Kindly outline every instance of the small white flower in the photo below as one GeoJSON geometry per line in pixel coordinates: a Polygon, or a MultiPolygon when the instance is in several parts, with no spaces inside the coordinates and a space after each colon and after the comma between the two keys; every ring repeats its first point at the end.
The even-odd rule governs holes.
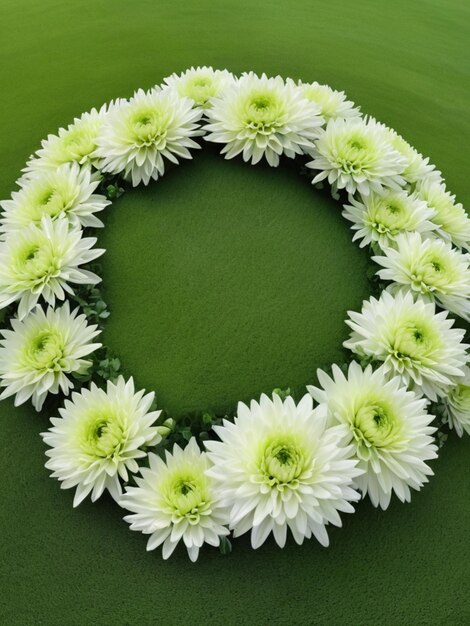
{"type": "Polygon", "coordinates": [[[102,195],[94,193],[100,182],[100,177],[96,174],[92,174],[88,168],[80,168],[77,162],[62,164],[54,170],[37,173],[30,178],[24,181],[24,186],[18,191],[12,193],[11,199],[0,202],[0,205],[4,212],[1,221],[1,228],[5,231],[15,230],[34,223],[40,222],[43,217],[48,216],[54,219],[65,215],[73,225],[88,227],[100,227],[104,225],[95,215],[111,203],[102,195]]]}
{"type": "Polygon", "coordinates": [[[354,447],[359,462],[358,467],[365,472],[354,480],[364,496],[368,494],[374,506],[386,509],[394,492],[403,503],[411,498],[410,488],[419,490],[433,473],[426,462],[437,457],[437,448],[432,437],[436,429],[430,425],[434,417],[426,412],[427,400],[418,398],[415,393],[403,387],[399,377],[388,379],[382,367],[374,372],[369,364],[364,371],[357,362],[351,362],[346,377],[338,366],[334,365],[332,378],[319,369],[317,373],[321,388],[308,385],[308,390],[320,405],[316,411],[325,413],[332,424],[344,424],[348,428],[350,441],[354,447]]]}
{"type": "Polygon", "coordinates": [[[318,114],[319,107],[302,97],[297,87],[291,82],[286,84],[280,76],[269,78],[264,74],[260,77],[251,72],[243,75],[236,84],[227,87],[223,93],[212,101],[212,106],[207,112],[209,122],[205,127],[209,134],[205,138],[209,141],[225,144],[221,152],[228,160],[242,153],[243,160],[255,164],[265,157],[270,166],[278,166],[280,155],[285,154],[288,158],[293,158],[311,148],[323,120],[318,114]]]}
{"type": "Polygon", "coordinates": [[[79,118],[75,118],[73,123],[66,128],[60,128],[57,135],[49,134],[47,138],[41,142],[41,148],[32,156],[24,170],[25,174],[23,180],[28,178],[36,172],[53,171],[62,164],[76,162],[84,167],[95,163],[94,152],[97,146],[96,140],[108,113],[118,106],[120,101],[116,101],[103,106],[98,110],[94,108],[90,111],[85,113],[79,118]]]}
{"type": "Polygon", "coordinates": [[[220,95],[227,86],[234,83],[235,79],[232,73],[227,70],[215,70],[211,67],[204,66],[200,67],[196,68],[192,67],[179,75],[175,73],[163,80],[167,86],[176,90],[180,97],[187,97],[194,101],[194,104],[199,107],[206,108],[211,107],[211,100],[215,97],[220,95]]]}
{"type": "Polygon", "coordinates": [[[386,190],[381,193],[372,193],[367,196],[356,199],[351,195],[349,199],[350,204],[344,205],[343,216],[353,224],[351,228],[355,231],[353,241],[360,240],[360,248],[369,245],[378,245],[381,249],[393,243],[400,233],[416,231],[426,233],[438,228],[430,219],[436,214],[424,201],[419,199],[416,194],[410,195],[405,191],[396,191],[386,190]]]}
{"type": "Polygon", "coordinates": [[[465,432],[470,435],[470,369],[467,369],[463,380],[449,390],[447,397],[443,398],[443,402],[444,414],[446,417],[450,428],[454,429],[461,438],[465,432]]]}
{"type": "Polygon", "coordinates": [[[49,459],[44,466],[53,472],[51,476],[60,480],[62,489],[75,488],[74,506],[78,505],[91,493],[92,502],[100,497],[106,488],[117,502],[123,494],[120,479],[128,482],[129,472],[136,473],[139,468],[137,460],[148,456],[143,447],[156,445],[161,439],[157,427],[153,426],[161,411],[149,411],[154,399],[154,393],[145,395],[145,390],[135,392],[133,378],[126,382],[121,375],[115,383],[108,381],[106,391],[91,383],[90,389],[82,389],[80,393],[73,392],[70,400],[66,399],[63,408],[59,409],[60,417],[51,418],[52,427],[41,435],[45,443],[51,448],[45,452],[49,459]]]}
{"type": "Polygon", "coordinates": [[[205,441],[209,456],[214,465],[207,473],[217,480],[222,504],[230,508],[230,525],[236,537],[250,530],[252,547],[259,548],[271,532],[280,547],[284,547],[288,527],[298,545],[313,534],[322,545],[327,546],[329,542],[325,526],[330,523],[341,527],[339,512],[353,512],[351,501],[357,500],[358,495],[351,487],[352,481],[360,473],[356,467],[357,461],[351,459],[352,447],[345,444],[348,433],[344,426],[326,427],[326,417],[314,414],[312,399],[307,393],[297,405],[290,396],[283,402],[275,393],[272,400],[265,395],[261,396],[260,402],[252,401],[249,407],[240,402],[234,423],[224,420],[223,426],[213,427],[221,441],[205,441]]]}
{"type": "Polygon", "coordinates": [[[299,81],[298,86],[303,97],[319,106],[319,113],[327,123],[330,119],[360,117],[361,115],[359,108],[351,101],[347,100],[346,94],[342,91],[333,90],[330,86],[316,82],[310,83],[304,83],[299,81]]]}
{"type": "Polygon", "coordinates": [[[86,284],[96,284],[101,280],[97,275],[78,266],[88,263],[105,252],[101,249],[92,249],[97,238],[83,238],[80,228],[69,228],[69,222],[64,216],[52,222],[51,217],[44,217],[39,224],[33,224],[9,235],[5,241],[0,242],[0,309],[19,300],[18,317],[21,321],[38,302],[41,297],[53,307],[56,300],[65,300],[65,293],[74,293],[69,283],[86,284]]]}
{"type": "Polygon", "coordinates": [[[0,341],[0,371],[1,385],[5,387],[0,399],[15,395],[15,407],[31,398],[36,411],[40,411],[47,395],[61,392],[67,395],[74,385],[69,375],[86,373],[92,362],[83,358],[99,348],[101,344],[92,342],[100,332],[95,325],[88,325],[85,316],[76,309],[72,312],[67,301],[63,306],[55,310],[49,307],[45,313],[41,307],[37,307],[22,321],[15,319],[10,320],[12,329],[0,331],[3,337],[0,341]]]}
{"type": "Polygon", "coordinates": [[[97,140],[97,148],[94,155],[99,158],[99,169],[103,172],[121,174],[135,186],[142,182],[147,185],[152,179],[156,180],[165,173],[165,159],[177,164],[179,158],[191,159],[190,148],[201,147],[191,138],[200,134],[198,122],[203,112],[193,106],[193,101],[188,98],[180,97],[174,89],[154,89],[146,92],[140,88],[129,101],[122,102],[108,117],[97,140]]]}
{"type": "Polygon", "coordinates": [[[383,362],[385,371],[394,376],[400,376],[404,384],[425,395],[432,401],[436,401],[438,396],[445,396],[449,388],[457,383],[464,373],[468,357],[466,350],[469,346],[462,342],[466,331],[456,328],[452,328],[455,320],[448,318],[448,311],[436,313],[434,303],[425,301],[419,297],[415,299],[411,292],[399,292],[394,296],[384,290],[378,300],[372,297],[368,301],[364,301],[361,313],[348,311],[350,319],[345,321],[352,329],[350,339],[344,342],[344,346],[362,357],[383,362]]]}
{"type": "Polygon", "coordinates": [[[120,500],[121,506],[131,511],[124,519],[131,524],[131,529],[150,535],[147,545],[147,550],[152,550],[161,545],[163,558],[168,559],[181,539],[184,543],[191,561],[196,561],[201,547],[205,543],[217,547],[220,543],[220,537],[230,534],[225,525],[228,523],[227,510],[219,504],[212,479],[206,474],[210,464],[206,453],[201,452],[193,437],[183,451],[176,443],[172,454],[166,450],[166,461],[151,452],[149,455],[150,468],[140,468],[141,477],[136,478],[137,487],[127,487],[125,495],[120,500]]]}
{"type": "Polygon", "coordinates": [[[423,239],[418,232],[401,234],[396,238],[395,247],[384,247],[384,255],[375,256],[371,259],[384,268],[376,272],[380,278],[394,283],[389,290],[393,292],[405,286],[433,301],[441,306],[470,322],[470,254],[463,254],[441,239],[423,239]]]}
{"type": "Polygon", "coordinates": [[[394,149],[398,151],[406,161],[406,165],[404,170],[401,174],[406,181],[411,184],[426,181],[431,181],[438,182],[442,181],[442,176],[435,166],[429,162],[429,157],[424,157],[394,130],[385,126],[388,133],[390,142],[394,149]]]}
{"type": "Polygon", "coordinates": [[[334,193],[344,188],[348,193],[353,194],[357,191],[365,197],[372,192],[380,192],[385,188],[399,189],[405,185],[405,181],[401,175],[406,165],[406,160],[391,146],[385,127],[371,118],[357,118],[345,119],[340,118],[330,120],[325,129],[321,129],[313,149],[309,151],[313,159],[306,166],[319,172],[313,179],[313,184],[327,179],[334,193]]]}
{"type": "Polygon", "coordinates": [[[447,191],[445,185],[431,181],[425,181],[417,187],[419,196],[435,211],[435,215],[432,220],[438,227],[438,232],[442,238],[451,242],[458,247],[470,250],[470,219],[461,203],[456,203],[454,195],[447,191]]]}

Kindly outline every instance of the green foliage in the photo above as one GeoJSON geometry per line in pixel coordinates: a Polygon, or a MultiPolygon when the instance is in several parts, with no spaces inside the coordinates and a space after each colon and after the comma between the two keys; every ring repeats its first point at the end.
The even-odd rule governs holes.
{"type": "Polygon", "coordinates": [[[219,549],[221,553],[221,554],[226,555],[230,554],[232,551],[232,545],[230,541],[226,536],[222,536],[220,539],[219,549]]]}
{"type": "Polygon", "coordinates": [[[99,192],[104,195],[109,199],[107,200],[113,201],[122,196],[125,192],[124,182],[121,177],[114,175],[108,174],[104,174],[98,188],[99,192]]]}
{"type": "MultiPolygon", "coordinates": [[[[78,303],[89,321],[103,327],[103,323],[110,315],[106,303],[103,299],[100,289],[95,285],[80,285],[75,290],[74,295],[70,298],[74,301],[78,303]]],[[[96,264],[87,268],[99,274],[100,266],[96,264]]]]}

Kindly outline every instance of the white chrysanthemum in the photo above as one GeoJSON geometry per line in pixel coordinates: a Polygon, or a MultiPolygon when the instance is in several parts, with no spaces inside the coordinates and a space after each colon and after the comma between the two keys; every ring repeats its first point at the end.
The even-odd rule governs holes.
{"type": "Polygon", "coordinates": [[[319,107],[319,113],[327,123],[330,119],[360,117],[361,115],[359,108],[351,101],[347,99],[346,95],[343,91],[333,90],[330,86],[316,82],[310,83],[306,83],[299,81],[298,86],[300,89],[302,96],[319,107]]]}
{"type": "Polygon", "coordinates": [[[214,482],[207,474],[210,464],[206,453],[201,452],[193,437],[183,450],[175,443],[172,454],[166,450],[166,461],[155,454],[149,453],[150,468],[140,468],[141,477],[136,478],[137,487],[127,487],[125,495],[120,500],[121,506],[131,511],[124,519],[131,524],[131,529],[150,535],[147,545],[147,550],[152,550],[161,545],[163,558],[168,559],[181,539],[184,543],[191,561],[196,561],[201,547],[205,543],[217,547],[220,543],[220,538],[230,533],[225,526],[228,522],[227,510],[218,503],[214,482]]]}
{"type": "Polygon", "coordinates": [[[448,311],[436,313],[434,303],[425,301],[419,297],[415,299],[411,292],[399,292],[394,296],[384,290],[378,300],[372,296],[369,301],[364,301],[361,313],[348,311],[350,319],[345,321],[352,329],[350,339],[344,342],[344,346],[360,356],[384,363],[384,369],[391,375],[399,375],[404,384],[434,401],[440,396],[445,396],[449,388],[463,376],[468,358],[466,350],[469,346],[462,342],[466,331],[452,327],[455,320],[448,318],[448,311]]]}
{"type": "Polygon", "coordinates": [[[94,215],[107,207],[110,203],[105,196],[94,193],[100,182],[100,177],[96,174],[92,174],[88,168],[81,168],[76,162],[69,164],[64,164],[56,169],[37,174],[24,182],[24,186],[18,191],[12,193],[11,199],[0,202],[2,208],[4,212],[1,220],[1,230],[9,231],[28,226],[34,222],[40,222],[45,215],[54,219],[65,215],[73,225],[80,225],[84,227],[100,227],[104,224],[94,215]]]}
{"type": "Polygon", "coordinates": [[[0,384],[5,387],[0,399],[15,395],[15,407],[31,398],[36,411],[40,411],[47,395],[61,392],[67,396],[74,385],[69,375],[86,373],[92,362],[83,358],[103,345],[92,341],[100,332],[95,325],[88,325],[84,314],[78,315],[78,308],[71,313],[68,301],[63,306],[55,310],[49,307],[46,312],[39,306],[22,321],[12,318],[11,325],[12,329],[0,331],[4,338],[0,342],[0,384]]]}
{"type": "Polygon", "coordinates": [[[135,186],[142,182],[147,185],[151,179],[157,180],[165,172],[165,159],[178,164],[178,158],[191,158],[190,148],[201,147],[191,138],[200,134],[198,122],[203,112],[193,106],[193,101],[188,98],[180,97],[174,89],[153,89],[147,92],[140,88],[129,101],[124,102],[109,115],[97,140],[95,156],[99,158],[99,170],[115,174],[121,174],[135,186]]]}
{"type": "Polygon", "coordinates": [[[463,380],[449,390],[448,394],[443,400],[444,415],[447,419],[450,428],[454,429],[461,438],[465,432],[470,435],[470,369],[467,369],[463,380]]]}
{"type": "Polygon", "coordinates": [[[418,186],[418,191],[419,197],[425,201],[435,212],[435,216],[432,221],[439,227],[438,233],[446,240],[450,241],[458,247],[470,250],[470,219],[461,203],[457,203],[454,195],[447,191],[445,185],[431,181],[425,181],[423,184],[418,186]]]}
{"type": "Polygon", "coordinates": [[[389,290],[395,293],[398,288],[407,287],[431,300],[435,301],[442,307],[470,322],[470,254],[465,254],[453,248],[451,244],[439,239],[423,239],[418,232],[401,234],[396,238],[395,247],[384,247],[384,255],[372,256],[373,260],[384,268],[376,272],[380,278],[394,283],[389,290]]]}
{"type": "Polygon", "coordinates": [[[360,240],[360,247],[364,247],[370,244],[382,248],[392,243],[400,233],[416,231],[426,233],[438,228],[431,220],[435,212],[424,201],[419,199],[416,194],[410,195],[405,191],[396,191],[386,190],[381,193],[372,193],[367,196],[355,199],[352,195],[349,199],[350,204],[344,205],[343,216],[353,224],[351,228],[355,231],[353,241],[360,240]]]}
{"type": "Polygon", "coordinates": [[[425,181],[433,181],[438,182],[442,181],[442,176],[435,166],[429,162],[429,157],[425,157],[409,144],[404,138],[391,128],[385,127],[388,133],[390,142],[394,149],[399,152],[406,161],[406,166],[401,175],[408,183],[412,184],[425,181]]]}
{"type": "Polygon", "coordinates": [[[68,221],[64,216],[52,222],[51,217],[44,217],[39,224],[33,224],[9,235],[5,241],[0,242],[0,309],[19,300],[18,316],[20,320],[36,305],[41,297],[53,307],[56,300],[65,300],[65,292],[74,293],[69,283],[86,284],[96,284],[101,280],[95,273],[78,267],[95,259],[103,253],[104,249],[92,249],[97,238],[83,238],[80,228],[70,228],[68,221]]]}
{"type": "Polygon", "coordinates": [[[344,426],[326,428],[326,418],[314,414],[312,399],[307,393],[297,406],[290,396],[284,402],[275,393],[272,400],[265,395],[261,396],[260,402],[252,401],[250,407],[240,402],[234,423],[224,420],[223,426],[213,427],[221,441],[205,441],[213,467],[207,472],[217,480],[222,504],[230,507],[230,525],[236,537],[250,530],[252,547],[259,548],[271,532],[280,547],[284,547],[288,527],[298,545],[313,534],[322,545],[327,546],[329,542],[325,525],[331,523],[341,527],[339,512],[354,512],[350,501],[357,500],[358,495],[351,487],[352,481],[360,473],[356,467],[357,461],[351,459],[352,447],[343,441],[349,434],[344,426]]]}
{"type": "Polygon", "coordinates": [[[127,482],[129,478],[129,472],[136,473],[139,468],[137,459],[147,457],[147,452],[142,448],[155,445],[161,440],[157,427],[153,426],[161,411],[149,411],[154,399],[154,393],[145,394],[144,389],[136,393],[132,377],[126,382],[121,375],[115,383],[108,381],[106,390],[100,389],[92,382],[90,389],[84,389],[79,393],[73,392],[70,400],[66,399],[63,408],[59,409],[60,417],[51,419],[52,426],[41,435],[50,448],[45,452],[49,459],[44,466],[53,472],[51,476],[61,481],[61,489],[76,488],[73,505],[77,507],[91,492],[91,498],[94,502],[106,489],[117,502],[123,494],[120,479],[127,482]]]}
{"type": "Polygon", "coordinates": [[[87,166],[95,162],[94,152],[97,146],[96,140],[108,113],[118,106],[120,101],[116,101],[104,105],[98,110],[94,108],[90,111],[85,113],[79,118],[75,118],[73,123],[66,128],[60,128],[57,135],[49,134],[47,138],[41,142],[41,148],[32,156],[24,170],[25,174],[23,180],[29,178],[34,172],[53,171],[64,163],[76,162],[83,166],[87,166]]]}
{"type": "Polygon", "coordinates": [[[352,195],[357,191],[365,197],[372,192],[380,192],[385,188],[400,189],[406,183],[401,175],[406,165],[406,160],[391,145],[385,128],[372,118],[359,118],[345,119],[339,118],[330,120],[325,129],[321,129],[319,137],[310,153],[313,158],[306,166],[319,172],[313,179],[313,185],[327,178],[335,194],[339,189],[344,189],[352,195]]]}
{"type": "Polygon", "coordinates": [[[181,97],[187,97],[194,101],[196,106],[204,108],[208,108],[211,104],[212,98],[219,96],[227,86],[234,83],[235,79],[232,73],[227,70],[215,70],[211,67],[204,66],[200,67],[196,68],[192,67],[179,75],[175,73],[163,80],[167,86],[175,89],[181,97]]]}
{"type": "Polygon", "coordinates": [[[204,138],[212,142],[225,144],[221,152],[227,160],[241,154],[244,160],[256,164],[264,157],[271,166],[278,166],[280,155],[285,154],[288,158],[293,158],[311,148],[313,139],[318,136],[318,131],[324,119],[318,115],[319,107],[305,99],[293,82],[286,84],[280,76],[269,78],[264,74],[260,77],[251,72],[241,76],[237,83],[227,88],[220,97],[213,99],[211,109],[207,112],[209,123],[205,127],[209,134],[204,138]]]}
{"type": "Polygon", "coordinates": [[[364,496],[368,494],[374,506],[386,509],[394,492],[403,503],[411,498],[410,488],[419,490],[433,473],[426,462],[437,457],[437,448],[431,435],[437,430],[430,425],[434,417],[426,412],[427,399],[418,398],[415,393],[403,387],[399,377],[388,379],[383,368],[373,371],[370,365],[363,370],[357,362],[351,362],[346,377],[337,365],[333,365],[331,378],[319,369],[317,373],[321,388],[308,385],[308,390],[319,404],[317,411],[326,414],[331,424],[344,424],[348,428],[350,441],[359,460],[358,467],[365,472],[354,480],[364,496]]]}

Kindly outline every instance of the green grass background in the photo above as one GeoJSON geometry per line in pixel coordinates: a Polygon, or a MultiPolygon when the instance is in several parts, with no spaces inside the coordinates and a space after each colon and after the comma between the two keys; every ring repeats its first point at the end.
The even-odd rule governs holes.
{"type": "MultiPolygon", "coordinates": [[[[190,564],[182,549],[166,564],[157,552],[145,553],[145,538],[130,531],[109,499],[71,509],[72,493],[60,491],[44,470],[44,447],[37,434],[47,427],[47,417],[4,401],[0,408],[0,623],[16,625],[159,624],[335,625],[466,624],[470,623],[468,530],[470,523],[469,441],[451,437],[434,466],[436,478],[407,505],[396,502],[384,513],[362,502],[354,516],[344,517],[344,529],[331,529],[331,547],[325,550],[313,542],[280,550],[270,541],[254,553],[245,538],[235,541],[231,558],[204,549],[197,564],[190,564]]],[[[209,408],[221,411],[279,385],[297,387],[313,379],[316,367],[341,358],[345,310],[358,307],[367,294],[366,257],[353,245],[337,206],[286,165],[278,170],[223,161],[214,150],[205,150],[193,161],[171,171],[156,185],[128,194],[111,206],[101,243],[109,250],[103,259],[104,288],[112,313],[104,337],[142,387],[156,390],[161,406],[177,417],[190,410],[209,408]]],[[[0,195],[7,198],[26,159],[42,138],[90,107],[160,81],[166,75],[197,63],[323,81],[344,90],[367,112],[394,127],[442,168],[451,189],[469,206],[470,5],[459,0],[333,1],[300,0],[289,4],[264,0],[235,0],[190,2],[103,0],[64,1],[0,0],[0,116],[1,122],[0,195]]]]}

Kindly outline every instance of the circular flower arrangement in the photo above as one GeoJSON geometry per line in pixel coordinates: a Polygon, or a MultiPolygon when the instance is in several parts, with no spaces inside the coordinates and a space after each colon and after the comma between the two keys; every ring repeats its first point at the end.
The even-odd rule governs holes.
{"type": "Polygon", "coordinates": [[[250,532],[253,549],[259,547],[271,533],[282,548],[289,530],[297,544],[313,536],[324,546],[328,546],[327,524],[341,526],[341,513],[353,513],[353,503],[368,495],[373,505],[386,509],[394,496],[405,502],[428,481],[446,425],[460,436],[470,432],[470,367],[464,330],[455,325],[454,315],[470,322],[470,218],[447,189],[440,172],[395,131],[362,113],[343,93],[315,82],[310,84],[247,73],[238,78],[228,72],[200,66],[166,78],[163,84],[85,114],[45,140],[26,166],[11,199],[3,201],[0,225],[0,305],[10,326],[0,332],[0,398],[14,396],[16,406],[30,400],[39,412],[50,393],[65,397],[43,438],[48,447],[46,466],[65,488],[75,488],[74,507],[89,495],[93,501],[107,491],[128,514],[125,519],[133,529],[149,535],[147,550],[162,546],[163,558],[168,558],[181,540],[193,562],[204,543],[230,551],[229,537],[250,532]],[[276,168],[282,158],[299,159],[315,185],[329,184],[361,247],[370,247],[373,265],[371,288],[377,292],[345,321],[352,331],[344,346],[352,352],[348,363],[333,364],[331,374],[318,370],[317,380],[298,401],[281,389],[237,408],[236,415],[219,418],[206,412],[190,422],[176,422],[155,408],[154,394],[135,389],[134,379],[119,375],[120,361],[96,341],[108,312],[99,292],[93,263],[103,252],[86,230],[104,226],[98,215],[129,186],[145,185],[163,175],[167,166],[192,157],[191,150],[201,148],[200,139],[221,144],[225,158],[241,157],[254,165],[263,159],[276,168]]]}

